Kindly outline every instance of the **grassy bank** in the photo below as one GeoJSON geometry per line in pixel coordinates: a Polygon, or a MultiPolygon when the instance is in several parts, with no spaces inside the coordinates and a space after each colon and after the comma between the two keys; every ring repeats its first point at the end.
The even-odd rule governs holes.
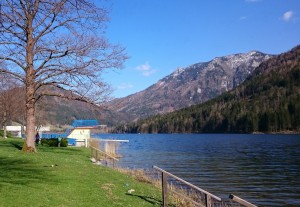
{"type": "Polygon", "coordinates": [[[89,159],[90,151],[84,148],[49,148],[38,146],[38,153],[28,154],[24,153],[20,150],[23,143],[20,139],[0,139],[0,206],[6,207],[11,206],[59,206],[63,207],[70,206],[97,206],[106,207],[122,206],[127,207],[131,206],[135,207],[152,206],[161,206],[161,195],[158,189],[148,184],[138,182],[127,175],[118,172],[112,169],[101,166],[93,165],[89,159]],[[130,188],[136,190],[131,194],[127,193],[130,188]]]}

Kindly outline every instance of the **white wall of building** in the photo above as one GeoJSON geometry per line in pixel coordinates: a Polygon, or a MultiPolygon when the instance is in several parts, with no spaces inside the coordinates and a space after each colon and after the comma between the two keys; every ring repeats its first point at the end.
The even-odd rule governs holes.
{"type": "Polygon", "coordinates": [[[73,129],[69,135],[68,134],[67,138],[80,139],[84,140],[85,139],[89,139],[90,137],[90,129],[84,128],[77,128],[73,129]]]}

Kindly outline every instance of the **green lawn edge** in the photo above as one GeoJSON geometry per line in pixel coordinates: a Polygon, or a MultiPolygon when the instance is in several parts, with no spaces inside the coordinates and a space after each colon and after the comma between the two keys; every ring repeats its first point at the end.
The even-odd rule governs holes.
{"type": "Polygon", "coordinates": [[[122,206],[131,207],[162,206],[160,190],[150,184],[138,182],[128,175],[119,172],[113,169],[103,166],[94,165],[90,160],[90,150],[86,148],[77,148],[73,147],[61,148],[54,148],[38,146],[38,153],[25,153],[21,151],[23,140],[16,138],[10,138],[6,139],[0,138],[0,206],[6,207],[13,206],[36,206],[51,207],[58,206],[63,207],[72,206],[97,206],[106,207],[122,206]],[[127,192],[131,189],[135,189],[131,195],[127,192]]]}

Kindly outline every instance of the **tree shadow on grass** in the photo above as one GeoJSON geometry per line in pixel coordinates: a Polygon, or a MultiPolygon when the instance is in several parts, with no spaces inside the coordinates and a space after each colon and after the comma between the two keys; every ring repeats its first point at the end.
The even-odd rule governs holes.
{"type": "Polygon", "coordinates": [[[45,168],[38,166],[34,163],[28,160],[9,157],[0,157],[0,170],[1,174],[0,179],[0,190],[3,186],[8,185],[20,185],[29,186],[33,187],[35,183],[56,183],[59,181],[56,181],[54,176],[49,173],[45,168]]]}
{"type": "MultiPolygon", "coordinates": [[[[59,147],[50,147],[38,145],[36,146],[38,150],[40,150],[44,152],[53,152],[55,150],[56,153],[73,154],[74,154],[75,151],[77,151],[79,150],[75,148],[59,147]]],[[[17,149],[20,150],[22,150],[23,146],[21,142],[20,144],[20,141],[10,141],[9,143],[17,149]]]]}
{"type": "Polygon", "coordinates": [[[42,146],[38,146],[38,151],[47,152],[51,152],[55,151],[56,154],[60,153],[65,154],[75,155],[74,154],[74,152],[76,152],[80,151],[80,148],[63,147],[50,147],[42,146]]]}
{"type": "Polygon", "coordinates": [[[150,203],[155,206],[162,206],[162,201],[153,197],[147,196],[145,196],[133,194],[126,193],[126,195],[130,196],[137,197],[149,203],[150,203]]]}
{"type": "Polygon", "coordinates": [[[21,150],[22,150],[22,144],[21,146],[20,142],[16,141],[11,141],[11,143],[10,141],[11,145],[15,147],[16,149],[21,150]]]}

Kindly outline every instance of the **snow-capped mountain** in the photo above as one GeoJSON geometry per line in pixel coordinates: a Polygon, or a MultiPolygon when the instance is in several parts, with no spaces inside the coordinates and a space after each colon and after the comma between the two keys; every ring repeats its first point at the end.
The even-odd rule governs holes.
{"type": "Polygon", "coordinates": [[[255,51],[252,51],[247,53],[230,55],[222,57],[218,57],[208,62],[194,64],[185,68],[178,68],[171,74],[162,79],[155,84],[144,90],[129,96],[111,101],[107,106],[109,110],[123,114],[130,121],[156,114],[160,114],[170,112],[175,110],[204,102],[234,88],[244,81],[262,62],[270,58],[272,56],[255,51]]]}

